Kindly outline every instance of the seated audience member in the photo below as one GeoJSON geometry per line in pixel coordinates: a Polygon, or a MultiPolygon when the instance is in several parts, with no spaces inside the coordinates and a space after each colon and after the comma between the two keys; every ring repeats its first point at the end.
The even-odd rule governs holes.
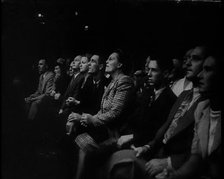
{"type": "Polygon", "coordinates": [[[104,90],[108,84],[108,80],[105,78],[104,73],[105,66],[103,60],[101,56],[96,54],[91,57],[88,70],[89,76],[85,83],[81,89],[80,96],[79,100],[80,98],[79,104],[77,104],[76,113],[73,112],[69,115],[67,125],[66,124],[69,133],[70,133],[73,127],[74,123],[75,123],[79,126],[81,118],[81,114],[83,113],[96,114],[100,109],[100,105],[104,90]]]}
{"type": "Polygon", "coordinates": [[[177,81],[185,76],[184,71],[182,67],[182,62],[181,60],[177,58],[173,58],[172,61],[173,68],[172,69],[170,73],[169,74],[168,79],[169,77],[170,86],[172,86],[175,81],[177,81]]]}
{"type": "Polygon", "coordinates": [[[157,132],[153,140],[143,146],[139,147],[132,146],[133,150],[126,150],[120,151],[121,153],[116,153],[112,155],[111,160],[112,162],[114,158],[119,158],[119,156],[122,156],[124,162],[118,163],[111,168],[108,169],[108,172],[111,178],[156,178],[165,170],[170,170],[177,169],[186,161],[189,156],[194,132],[193,128],[194,126],[194,112],[200,99],[199,100],[200,95],[198,89],[198,80],[197,76],[202,68],[203,62],[207,56],[207,52],[205,47],[201,46],[196,46],[193,50],[191,54],[191,58],[188,59],[187,64],[187,78],[192,81],[194,86],[192,90],[184,91],[177,99],[172,108],[166,121],[160,128],[157,132]],[[123,173],[126,171],[131,171],[127,173],[123,173]]]}
{"type": "Polygon", "coordinates": [[[65,62],[65,59],[60,57],[61,58],[59,58],[55,61],[59,64],[65,64],[66,60],[65,62]]]}
{"type": "Polygon", "coordinates": [[[221,72],[220,69],[220,63],[221,57],[217,54],[212,54],[204,61],[202,72],[198,74],[199,80],[199,91],[203,99],[198,105],[194,113],[195,117],[195,129],[194,138],[192,144],[191,157],[177,170],[172,171],[167,174],[166,178],[172,179],[197,178],[201,177],[202,178],[216,179],[221,178],[221,155],[222,157],[221,148],[221,103],[220,97],[221,91],[219,83],[220,83],[221,72]]]}
{"type": "Polygon", "coordinates": [[[57,63],[56,64],[54,70],[55,74],[54,83],[54,88],[50,94],[50,96],[51,96],[56,100],[58,100],[62,98],[63,94],[64,94],[69,82],[69,79],[67,75],[66,74],[65,64],[57,63]]]}
{"type": "Polygon", "coordinates": [[[170,88],[167,86],[168,84],[167,74],[169,73],[170,63],[161,57],[152,57],[151,55],[151,59],[148,65],[149,72],[148,73],[148,81],[149,85],[153,88],[152,92],[145,91],[145,93],[142,98],[141,103],[138,104],[137,109],[133,115],[131,116],[132,120],[129,120],[130,128],[127,132],[131,134],[122,136],[119,138],[117,143],[119,148],[121,148],[127,144],[133,143],[137,146],[140,146],[146,143],[147,141],[152,140],[156,132],[160,126],[164,123],[168,116],[170,110],[176,99],[176,97],[170,88]]]}
{"type": "MultiPolygon", "coordinates": [[[[171,87],[172,90],[177,97],[183,92],[183,91],[192,89],[193,85],[191,81],[190,81],[186,75],[184,77],[178,80],[174,81],[171,87]]],[[[191,57],[191,52],[194,50],[192,49],[191,49],[187,51],[184,57],[183,65],[182,67],[186,74],[187,67],[186,63],[189,57],[190,59],[191,57]]]]}
{"type": "Polygon", "coordinates": [[[62,97],[69,83],[69,78],[66,74],[66,72],[65,65],[60,63],[56,63],[54,68],[54,72],[55,72],[53,88],[49,95],[44,97],[42,100],[42,102],[40,104],[40,112],[38,117],[42,120],[47,122],[47,118],[51,120],[51,119],[55,119],[56,116],[62,101],[62,97]]]}
{"type": "Polygon", "coordinates": [[[73,99],[77,98],[78,94],[79,96],[80,89],[84,79],[84,75],[81,73],[80,72],[80,64],[82,56],[79,55],[74,58],[74,61],[71,62],[70,67],[72,67],[73,72],[73,76],[63,96],[62,104],[60,110],[59,109],[59,114],[63,114],[62,113],[66,116],[70,114],[71,110],[72,104],[75,104],[74,103],[73,99]]]}
{"type": "Polygon", "coordinates": [[[74,74],[73,69],[71,65],[71,62],[75,60],[70,59],[72,58],[67,58],[65,63],[66,65],[66,72],[67,76],[71,79],[73,75],[74,74]]]}
{"type": "Polygon", "coordinates": [[[32,93],[29,97],[25,98],[25,102],[29,105],[29,108],[28,119],[32,120],[35,118],[38,111],[39,105],[44,97],[47,95],[50,95],[51,90],[52,92],[53,87],[54,73],[50,71],[49,72],[49,67],[47,62],[46,59],[41,59],[38,64],[38,68],[40,76],[39,81],[38,87],[37,91],[33,94],[32,93]]]}
{"type": "Polygon", "coordinates": [[[103,160],[103,153],[106,149],[111,148],[114,143],[113,141],[119,136],[119,129],[122,124],[124,120],[122,119],[131,111],[128,111],[130,103],[131,93],[133,86],[133,80],[128,76],[124,75],[123,71],[125,67],[125,60],[127,60],[121,50],[117,50],[112,53],[109,57],[106,62],[106,71],[112,78],[112,80],[106,89],[103,95],[101,103],[100,109],[97,114],[93,115],[89,114],[83,114],[81,120],[81,125],[93,128],[90,132],[83,133],[77,136],[75,140],[76,143],[79,148],[79,155],[78,166],[76,174],[76,179],[82,178],[84,174],[89,174],[95,171],[95,166],[91,165],[98,165],[99,161],[95,163],[93,160],[88,160],[88,158],[94,157],[99,154],[101,156],[99,159],[103,160]],[[106,129],[104,133],[101,133],[101,135],[97,135],[98,129],[102,129],[102,128],[106,129]],[[88,168],[87,173],[85,172],[87,165],[92,167],[88,168]]]}

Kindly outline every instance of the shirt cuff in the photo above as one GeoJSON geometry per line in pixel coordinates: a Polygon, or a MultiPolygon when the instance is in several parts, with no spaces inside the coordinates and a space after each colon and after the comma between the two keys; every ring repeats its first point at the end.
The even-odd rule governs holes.
{"type": "Polygon", "coordinates": [[[167,160],[167,165],[168,163],[167,167],[168,171],[172,171],[173,169],[171,159],[171,157],[168,157],[167,160]]]}

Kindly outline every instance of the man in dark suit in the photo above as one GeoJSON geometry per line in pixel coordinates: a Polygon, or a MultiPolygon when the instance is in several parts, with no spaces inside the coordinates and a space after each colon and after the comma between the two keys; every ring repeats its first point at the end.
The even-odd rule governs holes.
{"type": "Polygon", "coordinates": [[[70,133],[73,127],[74,123],[78,124],[78,126],[80,126],[81,114],[84,113],[94,114],[98,112],[100,108],[101,101],[104,91],[104,90],[109,83],[108,79],[105,78],[104,73],[105,65],[103,60],[101,56],[96,54],[91,57],[89,65],[89,69],[88,73],[89,75],[87,79],[84,84],[83,84],[80,92],[79,101],[75,108],[75,112],[73,112],[69,115],[67,124],[66,125],[68,132],[70,133]]]}
{"type": "Polygon", "coordinates": [[[79,67],[81,59],[81,56],[79,55],[74,58],[74,61],[72,61],[70,66],[73,68],[73,76],[65,93],[63,97],[63,101],[60,109],[59,112],[63,117],[61,118],[67,118],[67,117],[71,111],[71,108],[75,105],[77,96],[79,95],[82,83],[83,83],[84,77],[82,73],[80,73],[80,69],[79,67]]]}
{"type": "Polygon", "coordinates": [[[41,59],[38,64],[38,68],[40,76],[39,81],[38,88],[36,92],[35,93],[30,95],[29,97],[25,98],[25,102],[28,104],[29,108],[28,119],[32,120],[35,118],[38,111],[38,108],[44,96],[49,95],[53,89],[54,79],[54,73],[50,71],[49,70],[48,64],[46,60],[47,59],[41,59]]]}
{"type": "Polygon", "coordinates": [[[151,55],[151,59],[148,65],[148,78],[147,83],[151,86],[151,90],[144,91],[143,95],[140,101],[136,104],[137,108],[133,115],[132,114],[130,118],[127,123],[129,126],[124,129],[124,134],[127,134],[122,136],[118,139],[118,147],[122,147],[129,143],[133,143],[137,146],[141,146],[153,138],[158,128],[164,123],[168,116],[170,110],[176,99],[176,97],[172,91],[168,86],[168,80],[166,77],[168,72],[171,67],[171,63],[161,57],[155,57],[151,55]]]}
{"type": "MultiPolygon", "coordinates": [[[[193,135],[194,117],[194,111],[196,107],[199,100],[200,95],[198,91],[198,81],[197,74],[202,70],[202,66],[203,62],[207,56],[206,47],[198,46],[194,48],[191,54],[191,58],[188,59],[187,64],[187,78],[193,82],[193,90],[185,91],[179,96],[177,100],[174,104],[170,112],[167,120],[157,132],[153,140],[141,147],[137,147],[133,146],[132,156],[130,161],[134,161],[138,167],[132,168],[133,172],[129,173],[133,176],[128,176],[135,178],[136,173],[141,173],[143,177],[149,178],[158,177],[164,172],[179,168],[185,161],[189,157],[193,135]],[[138,172],[134,171],[136,170],[141,170],[138,172]]],[[[114,178],[128,178],[127,175],[122,174],[121,170],[117,170],[117,166],[113,168],[112,167],[111,172],[114,178]]],[[[128,167],[132,167],[134,165],[128,165],[128,167]]]]}

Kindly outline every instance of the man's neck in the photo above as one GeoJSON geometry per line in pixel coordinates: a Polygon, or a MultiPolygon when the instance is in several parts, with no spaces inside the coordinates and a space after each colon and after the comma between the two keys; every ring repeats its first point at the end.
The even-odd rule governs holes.
{"type": "Polygon", "coordinates": [[[73,76],[77,75],[80,71],[78,70],[76,71],[74,71],[73,76]]]}
{"type": "Polygon", "coordinates": [[[93,75],[93,80],[96,82],[100,80],[101,80],[102,74],[103,73],[99,72],[93,75]]]}

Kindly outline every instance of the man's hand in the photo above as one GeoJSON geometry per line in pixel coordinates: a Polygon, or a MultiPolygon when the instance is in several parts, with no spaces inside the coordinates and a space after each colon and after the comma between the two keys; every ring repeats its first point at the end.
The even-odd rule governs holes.
{"type": "Polygon", "coordinates": [[[168,164],[167,158],[163,158],[165,159],[153,159],[146,163],[145,168],[147,172],[150,176],[153,176],[158,174],[162,172],[163,172],[163,170],[167,168],[168,164]]]}
{"type": "Polygon", "coordinates": [[[72,97],[68,97],[68,99],[66,101],[66,105],[68,105],[68,106],[72,104],[78,105],[79,103],[80,105],[80,101],[79,101],[72,97]]]}
{"type": "Polygon", "coordinates": [[[169,174],[167,169],[164,169],[163,171],[155,176],[156,179],[168,179],[168,176],[169,174]]]}
{"type": "Polygon", "coordinates": [[[120,148],[121,147],[125,144],[129,142],[133,139],[133,134],[129,134],[131,135],[124,135],[119,138],[117,142],[117,146],[120,148]]]}
{"type": "Polygon", "coordinates": [[[69,135],[72,133],[74,126],[74,121],[67,121],[66,126],[66,134],[69,135]]]}
{"type": "Polygon", "coordinates": [[[80,121],[82,116],[80,114],[72,112],[68,117],[68,120],[69,122],[74,121],[80,121]]]}
{"type": "Polygon", "coordinates": [[[80,120],[81,124],[82,125],[86,127],[89,125],[93,125],[94,121],[94,120],[93,116],[89,114],[83,113],[81,117],[81,122],[80,120]]]}
{"type": "Polygon", "coordinates": [[[148,151],[148,150],[149,149],[144,146],[140,147],[135,147],[133,144],[131,147],[136,153],[136,157],[140,157],[145,153],[148,151]]]}
{"type": "Polygon", "coordinates": [[[28,97],[24,99],[26,103],[30,103],[35,100],[33,99],[35,98],[30,97],[28,97]]]}
{"type": "Polygon", "coordinates": [[[60,109],[58,114],[62,114],[63,113],[63,109],[60,109]]]}
{"type": "Polygon", "coordinates": [[[54,96],[56,93],[53,89],[50,94],[50,96],[54,96]]]}
{"type": "Polygon", "coordinates": [[[60,93],[55,93],[54,95],[54,99],[57,100],[58,100],[61,95],[60,93]]]}

